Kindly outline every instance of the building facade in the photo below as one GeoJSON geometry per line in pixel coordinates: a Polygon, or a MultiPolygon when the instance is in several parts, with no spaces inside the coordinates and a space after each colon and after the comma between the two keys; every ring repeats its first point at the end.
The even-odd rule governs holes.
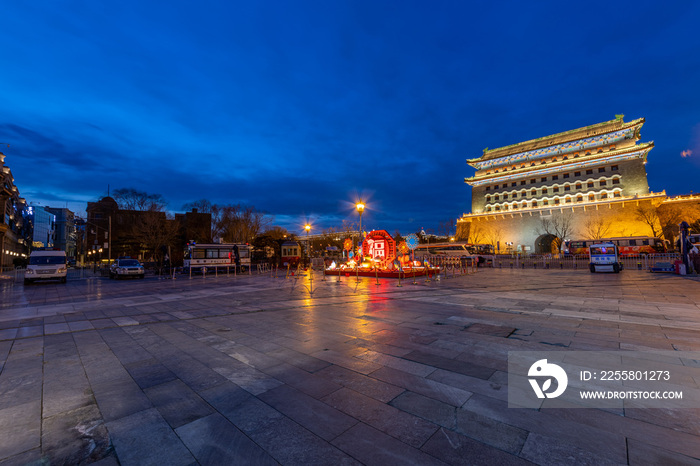
{"type": "Polygon", "coordinates": [[[27,258],[29,251],[29,246],[27,241],[23,213],[26,207],[26,201],[20,197],[19,191],[15,184],[10,168],[5,165],[5,155],[0,151],[0,270],[13,267],[15,260],[27,258]]]}
{"type": "Polygon", "coordinates": [[[66,208],[59,208],[45,207],[47,211],[55,216],[54,241],[54,247],[59,249],[65,251],[68,258],[76,259],[76,239],[75,214],[70,210],[66,208]]]}
{"type": "Polygon", "coordinates": [[[31,249],[48,248],[55,248],[55,234],[56,216],[45,207],[40,205],[30,204],[27,208],[25,214],[25,219],[28,229],[31,233],[31,249]]]}
{"type": "Polygon", "coordinates": [[[481,157],[467,160],[468,164],[476,169],[474,176],[464,179],[472,188],[472,212],[464,215],[458,220],[457,237],[477,243],[492,243],[499,252],[555,252],[560,242],[574,239],[619,236],[649,235],[649,226],[639,218],[639,209],[654,208],[666,199],[665,193],[652,193],[649,189],[645,166],[648,153],[654,146],[653,142],[639,142],[644,118],[625,123],[621,114],[612,120],[491,150],[486,149],[481,157]]]}

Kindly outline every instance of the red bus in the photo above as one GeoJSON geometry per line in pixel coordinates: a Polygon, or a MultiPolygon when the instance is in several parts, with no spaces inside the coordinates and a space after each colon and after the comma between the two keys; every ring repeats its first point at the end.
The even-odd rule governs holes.
{"type": "Polygon", "coordinates": [[[646,255],[666,253],[669,249],[668,241],[663,240],[657,237],[633,236],[635,237],[621,237],[607,238],[592,240],[582,240],[570,241],[568,244],[568,253],[574,255],[589,255],[589,245],[600,243],[614,243],[618,248],[620,255],[646,255]]]}

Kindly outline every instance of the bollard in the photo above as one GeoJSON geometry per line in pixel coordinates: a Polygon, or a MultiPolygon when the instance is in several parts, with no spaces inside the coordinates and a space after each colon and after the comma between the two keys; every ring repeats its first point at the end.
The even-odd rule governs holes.
{"type": "Polygon", "coordinates": [[[523,261],[521,264],[521,268],[524,269],[525,269],[525,264],[523,261]]]}
{"type": "Polygon", "coordinates": [[[564,265],[562,261],[560,264],[560,269],[563,269],[564,267],[564,265]]]}
{"type": "Polygon", "coordinates": [[[547,269],[551,268],[550,267],[550,263],[548,262],[546,262],[545,267],[547,269]]]}
{"type": "Polygon", "coordinates": [[[537,267],[537,263],[535,263],[537,262],[533,263],[533,268],[536,269],[537,267]]]}
{"type": "Polygon", "coordinates": [[[513,269],[513,263],[511,260],[510,264],[510,268],[513,269]]]}
{"type": "Polygon", "coordinates": [[[641,261],[638,261],[637,264],[637,268],[638,270],[642,270],[642,265],[641,261]]]}

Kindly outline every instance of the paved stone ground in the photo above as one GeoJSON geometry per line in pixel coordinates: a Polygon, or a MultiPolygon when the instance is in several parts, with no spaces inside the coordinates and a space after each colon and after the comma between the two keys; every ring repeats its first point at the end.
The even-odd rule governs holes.
{"type": "Polygon", "coordinates": [[[311,296],[308,277],[297,280],[256,276],[161,280],[113,281],[97,279],[25,286],[0,281],[0,464],[239,464],[693,464],[700,458],[700,410],[511,409],[507,407],[507,352],[515,350],[700,350],[700,282],[673,276],[626,271],[618,275],[579,271],[487,269],[471,275],[430,282],[397,281],[346,278],[321,281],[316,274],[311,296]]]}

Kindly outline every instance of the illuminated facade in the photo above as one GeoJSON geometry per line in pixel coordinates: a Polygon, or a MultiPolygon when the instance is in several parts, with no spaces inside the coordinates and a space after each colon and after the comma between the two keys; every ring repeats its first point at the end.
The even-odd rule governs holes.
{"type": "Polygon", "coordinates": [[[595,225],[605,230],[604,236],[621,236],[648,235],[649,227],[638,219],[637,208],[645,205],[656,206],[666,198],[665,193],[650,193],[645,168],[647,155],[654,146],[653,142],[639,142],[643,118],[624,123],[622,114],[612,120],[491,150],[486,149],[481,157],[467,160],[468,164],[476,169],[474,176],[464,179],[472,188],[472,212],[458,220],[458,237],[474,242],[491,243],[501,252],[550,252],[554,234],[546,228],[552,224],[569,223],[564,240],[593,237],[595,225]]]}
{"type": "Polygon", "coordinates": [[[23,212],[26,207],[26,201],[20,197],[18,189],[15,185],[13,176],[9,167],[5,166],[5,155],[0,151],[0,269],[13,267],[13,261],[19,258],[25,258],[29,251],[28,245],[25,237],[23,212]]]}

